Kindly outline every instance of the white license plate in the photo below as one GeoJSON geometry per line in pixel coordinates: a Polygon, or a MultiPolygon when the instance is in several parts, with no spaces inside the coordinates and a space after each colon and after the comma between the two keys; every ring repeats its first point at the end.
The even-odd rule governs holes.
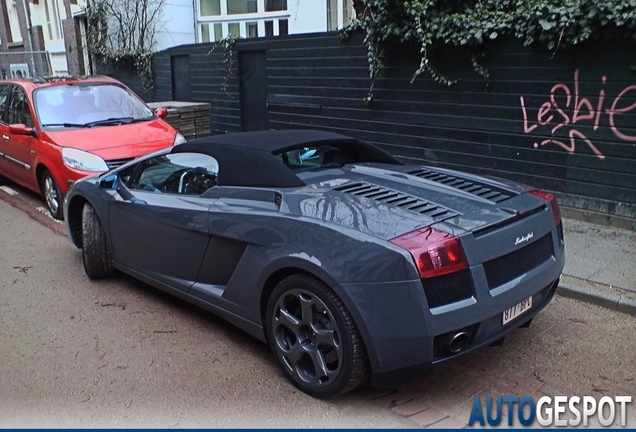
{"type": "Polygon", "coordinates": [[[527,311],[532,307],[532,297],[530,297],[522,301],[518,304],[503,312],[502,326],[518,317],[527,311]]]}

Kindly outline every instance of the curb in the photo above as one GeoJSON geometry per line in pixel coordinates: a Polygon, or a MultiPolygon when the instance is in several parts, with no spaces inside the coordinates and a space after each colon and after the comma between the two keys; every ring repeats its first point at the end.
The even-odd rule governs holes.
{"type": "Polygon", "coordinates": [[[567,297],[587,302],[628,314],[636,317],[636,293],[630,291],[604,284],[590,281],[572,276],[563,274],[557,290],[557,294],[567,297]]]}

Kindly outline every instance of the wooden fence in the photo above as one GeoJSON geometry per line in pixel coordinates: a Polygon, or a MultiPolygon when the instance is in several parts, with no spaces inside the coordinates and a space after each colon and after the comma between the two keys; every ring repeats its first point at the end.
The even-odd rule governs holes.
{"type": "MultiPolygon", "coordinates": [[[[155,54],[156,91],[147,101],[182,100],[211,103],[211,133],[226,133],[260,129],[315,128],[339,132],[376,143],[403,160],[507,178],[556,192],[565,215],[636,229],[636,74],[629,68],[636,60],[633,41],[594,41],[570,50],[561,48],[554,55],[543,47],[525,47],[517,40],[498,40],[486,46],[483,63],[490,75],[488,82],[475,72],[466,54],[454,49],[434,50],[430,58],[444,75],[460,79],[452,86],[437,83],[426,74],[410,82],[420,60],[415,47],[396,47],[388,50],[384,73],[375,83],[374,100],[369,106],[363,101],[370,87],[367,53],[360,34],[341,42],[334,33],[238,40],[229,53],[211,44],[180,46],[155,54]]],[[[122,78],[139,91],[139,82],[123,74],[122,78]]]]}

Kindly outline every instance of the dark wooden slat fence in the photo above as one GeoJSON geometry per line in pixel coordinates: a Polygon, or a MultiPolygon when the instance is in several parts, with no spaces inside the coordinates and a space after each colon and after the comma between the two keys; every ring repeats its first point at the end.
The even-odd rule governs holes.
{"type": "MultiPolygon", "coordinates": [[[[340,132],[376,143],[408,162],[427,164],[508,178],[556,192],[566,215],[636,229],[636,75],[631,69],[636,46],[632,41],[594,41],[570,50],[560,49],[554,56],[543,47],[524,47],[516,40],[495,41],[486,47],[487,55],[482,62],[490,72],[489,82],[475,72],[467,57],[456,49],[438,50],[433,53],[434,62],[446,76],[461,78],[457,84],[448,86],[434,82],[427,74],[410,81],[419,61],[416,47],[399,47],[391,50],[385,62],[385,72],[376,82],[373,103],[367,106],[363,101],[370,86],[366,49],[359,34],[341,42],[334,33],[238,40],[233,47],[228,93],[221,89],[226,73],[223,49],[204,44],[177,47],[155,54],[156,91],[149,101],[173,100],[176,81],[185,78],[172,75],[172,58],[189,56],[189,83],[179,82],[179,88],[189,85],[191,101],[211,103],[211,133],[240,132],[254,115],[264,116],[270,129],[316,128],[340,132]],[[244,87],[254,89],[254,79],[260,80],[259,89],[266,89],[266,98],[251,98],[241,92],[244,87]],[[248,65],[266,68],[257,74],[240,68],[252,57],[242,54],[258,52],[261,60],[248,65]]],[[[139,83],[122,74],[122,79],[138,89],[139,83]]]]}

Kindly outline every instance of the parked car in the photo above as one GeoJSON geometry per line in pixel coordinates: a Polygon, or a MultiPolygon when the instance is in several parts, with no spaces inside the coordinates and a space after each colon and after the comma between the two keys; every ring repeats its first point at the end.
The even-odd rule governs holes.
{"type": "Polygon", "coordinates": [[[103,174],[88,177],[74,183],[65,199],[66,226],[75,245],[81,249],[85,271],[91,279],[111,276],[120,271],[209,310],[270,345],[276,359],[294,386],[315,397],[326,398],[342,394],[369,380],[376,386],[392,386],[432,371],[433,366],[498,341],[518,326],[526,326],[553,299],[565,261],[563,233],[559,206],[552,194],[515,183],[420,165],[405,165],[374,145],[331,132],[288,130],[223,135],[196,140],[143,157],[103,174]]]}
{"type": "Polygon", "coordinates": [[[160,118],[166,116],[168,110],[160,109],[153,112],[139,97],[117,80],[102,75],[80,78],[44,78],[0,80],[0,175],[43,195],[51,215],[59,220],[62,216],[62,199],[71,183],[87,175],[107,171],[139,156],[186,141],[177,131],[160,118]]]}

